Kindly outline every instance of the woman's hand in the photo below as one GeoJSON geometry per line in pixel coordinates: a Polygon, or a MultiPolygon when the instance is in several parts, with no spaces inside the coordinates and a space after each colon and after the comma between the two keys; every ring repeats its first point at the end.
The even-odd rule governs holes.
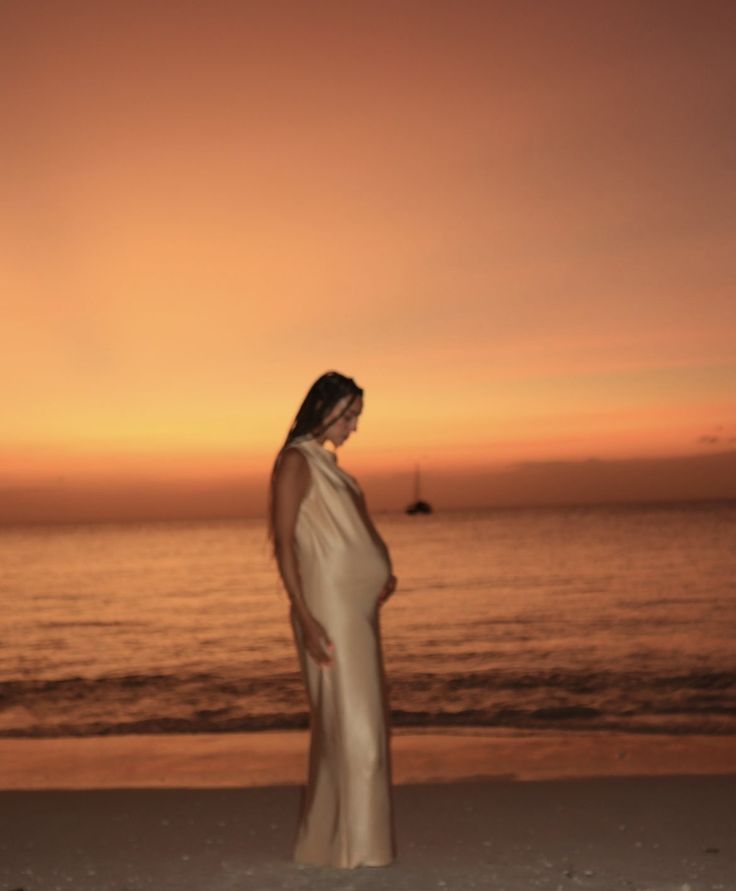
{"type": "Polygon", "coordinates": [[[388,579],[381,592],[378,599],[378,605],[381,606],[385,603],[394,592],[397,585],[397,579],[392,573],[388,579]]]}
{"type": "Polygon", "coordinates": [[[304,645],[309,655],[321,666],[330,666],[333,661],[334,646],[323,626],[310,613],[301,613],[298,619],[302,632],[304,645]]]}

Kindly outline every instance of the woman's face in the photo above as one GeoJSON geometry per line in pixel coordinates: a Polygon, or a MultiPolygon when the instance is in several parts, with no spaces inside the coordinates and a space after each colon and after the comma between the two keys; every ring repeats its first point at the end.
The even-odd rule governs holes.
{"type": "Polygon", "coordinates": [[[328,426],[318,438],[320,442],[330,441],[336,447],[342,445],[352,433],[357,430],[358,420],[363,408],[363,399],[359,396],[354,399],[350,396],[346,396],[336,403],[330,412],[326,421],[328,426]]]}

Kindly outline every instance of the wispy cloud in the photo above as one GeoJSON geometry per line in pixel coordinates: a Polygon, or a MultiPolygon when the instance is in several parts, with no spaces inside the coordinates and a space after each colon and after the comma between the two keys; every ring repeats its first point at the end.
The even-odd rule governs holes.
{"type": "Polygon", "coordinates": [[[713,430],[698,437],[697,442],[702,445],[709,446],[713,446],[726,445],[730,446],[736,443],[736,425],[718,425],[713,430]]]}

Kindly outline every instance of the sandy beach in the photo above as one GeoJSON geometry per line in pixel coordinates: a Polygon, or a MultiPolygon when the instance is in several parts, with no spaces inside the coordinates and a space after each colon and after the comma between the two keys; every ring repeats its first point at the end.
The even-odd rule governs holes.
{"type": "Polygon", "coordinates": [[[307,737],[299,732],[250,735],[145,737],[0,741],[0,887],[3,891],[69,889],[92,891],[271,889],[417,889],[595,889],[599,891],[733,891],[736,887],[736,748],[731,738],[569,735],[516,737],[486,734],[407,734],[394,737],[396,821],[399,859],[393,867],[345,872],[300,868],[289,862],[307,737]]]}

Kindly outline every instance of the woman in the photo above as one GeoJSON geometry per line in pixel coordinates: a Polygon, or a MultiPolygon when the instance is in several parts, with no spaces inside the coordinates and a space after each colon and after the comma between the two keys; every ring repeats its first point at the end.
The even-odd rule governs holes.
{"type": "Polygon", "coordinates": [[[378,622],[378,607],[392,594],[396,584],[387,547],[370,520],[361,490],[354,479],[338,467],[335,454],[324,446],[327,441],[339,448],[356,429],[363,406],[363,392],[351,379],[332,371],[320,377],[309,390],[275,462],[272,481],[272,526],[278,567],[291,604],[291,620],[311,709],[311,736],[309,777],[298,828],[295,858],[300,863],[334,867],[381,866],[391,863],[394,855],[386,701],[378,622]]]}

